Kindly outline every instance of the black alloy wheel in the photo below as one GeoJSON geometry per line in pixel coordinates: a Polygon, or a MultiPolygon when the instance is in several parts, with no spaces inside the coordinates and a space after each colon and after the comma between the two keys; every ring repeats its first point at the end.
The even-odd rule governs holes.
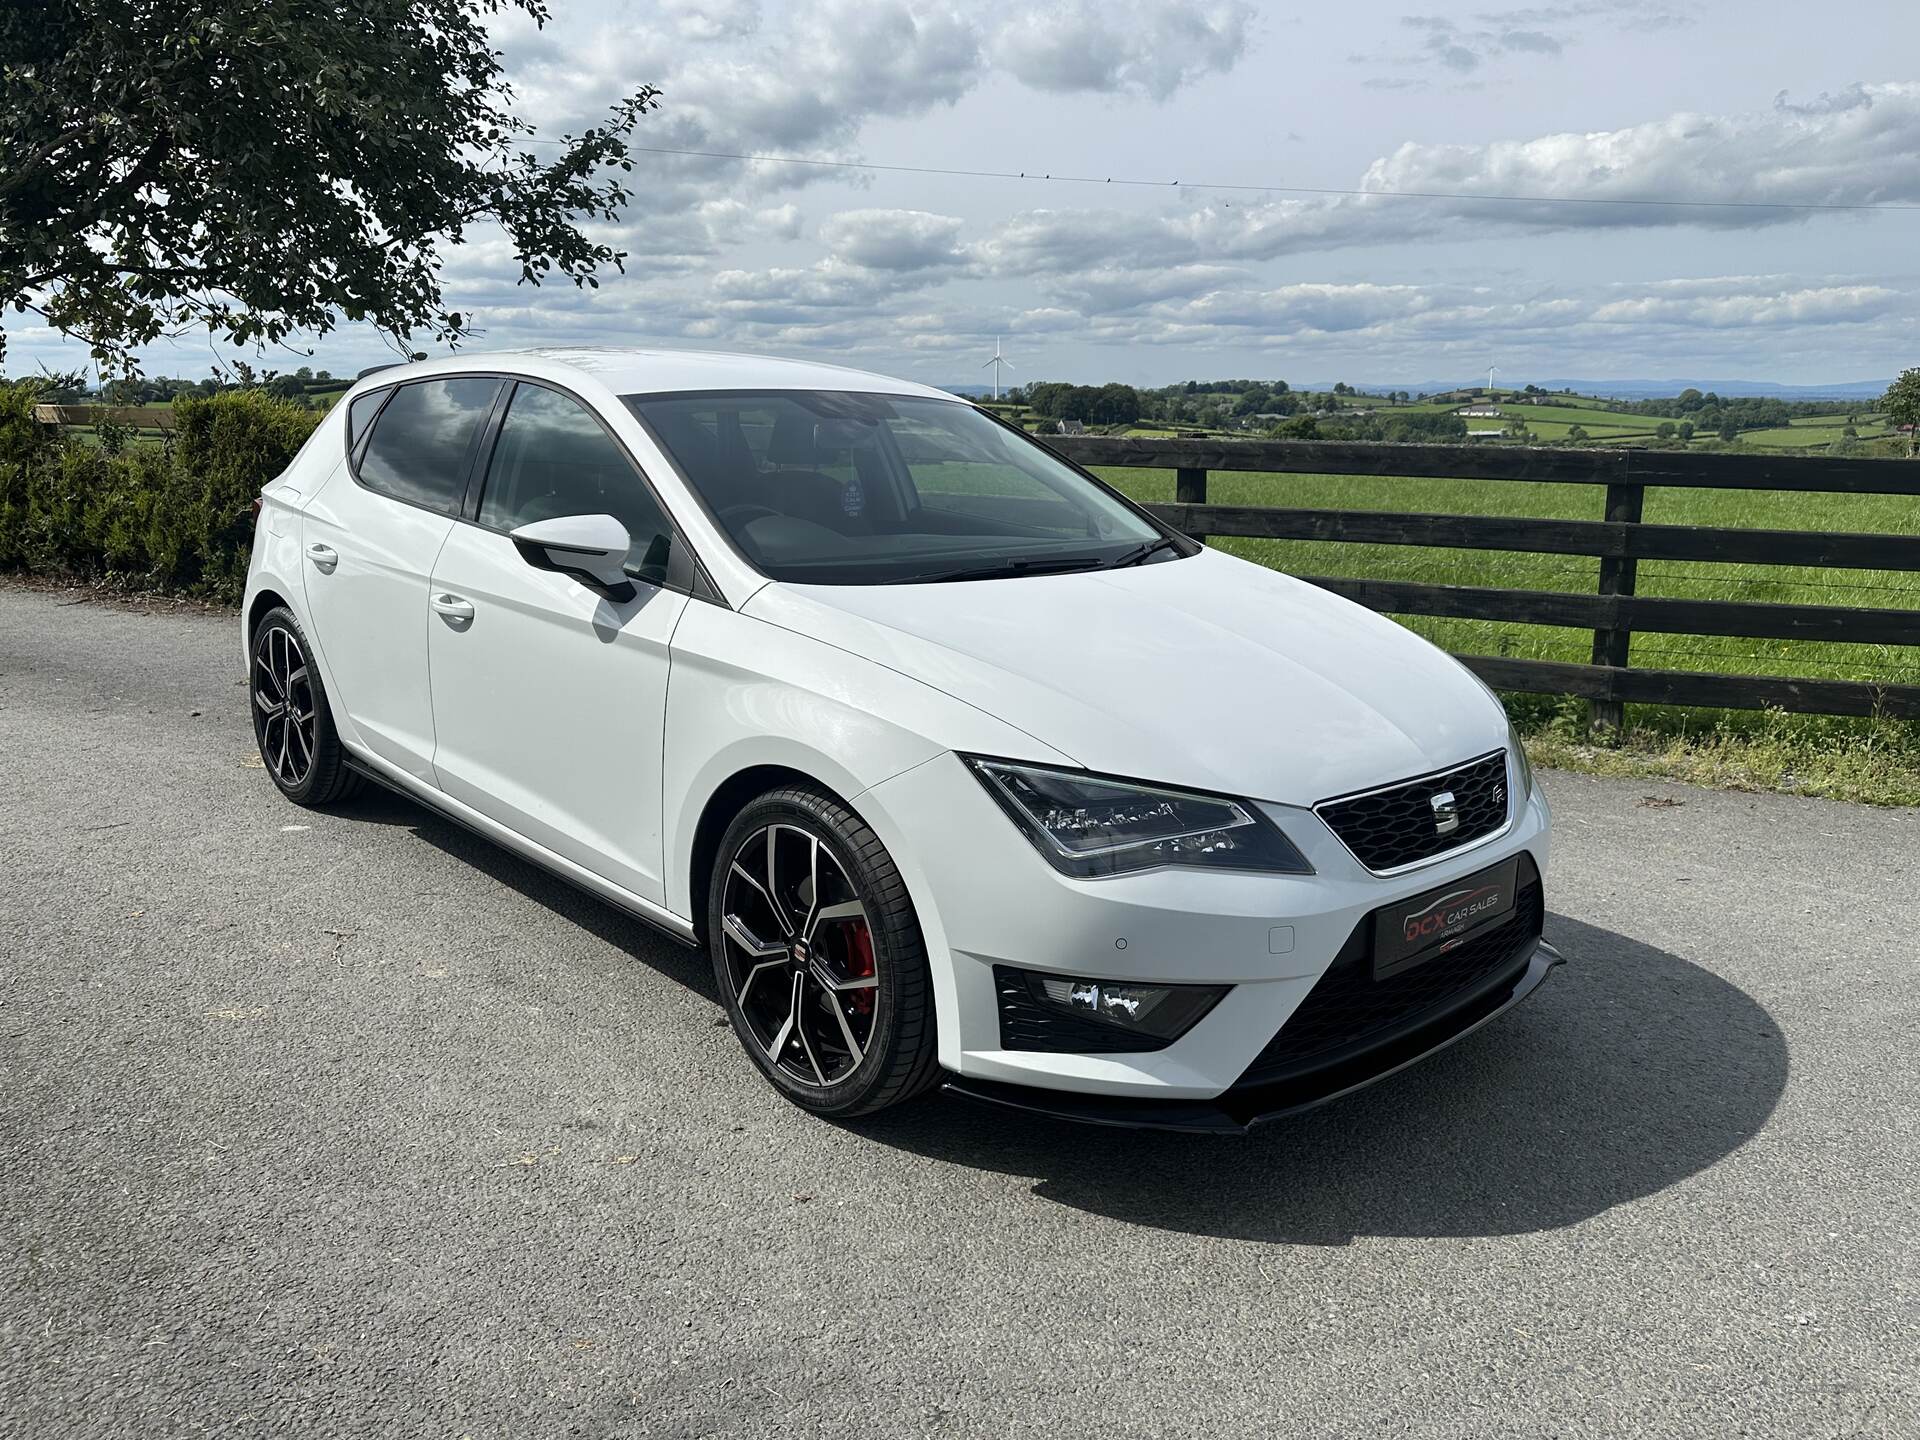
{"type": "Polygon", "coordinates": [[[322,683],[297,620],[287,608],[277,606],[263,614],[253,632],[248,690],[256,739],[263,764],[283,795],[299,804],[318,807],[346,797],[358,789],[358,778],[346,765],[322,683]]]}
{"type": "Polygon", "coordinates": [[[741,812],[720,844],[709,900],[709,939],[716,976],[734,1026],[754,1062],[787,1097],[815,1113],[852,1117],[893,1104],[923,1090],[936,1074],[931,989],[920,930],[898,871],[873,832],[838,800],[810,788],[795,787],[765,795],[741,812]]]}

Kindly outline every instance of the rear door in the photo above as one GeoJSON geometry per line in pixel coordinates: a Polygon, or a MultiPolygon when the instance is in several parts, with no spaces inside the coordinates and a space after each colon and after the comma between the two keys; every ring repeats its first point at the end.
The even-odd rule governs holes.
{"type": "Polygon", "coordinates": [[[314,636],[332,681],[332,701],[372,753],[423,780],[432,778],[433,728],[428,675],[428,591],[432,567],[459,511],[478,445],[503,384],[498,376],[463,376],[412,382],[356,400],[349,415],[349,457],[305,508],[301,529],[302,571],[314,636]]]}
{"type": "Polygon", "coordinates": [[[650,901],[663,903],[660,776],[671,635],[688,600],[685,593],[634,577],[634,598],[616,603],[565,575],[535,569],[522,558],[506,532],[535,521],[576,514],[611,514],[624,523],[632,539],[628,573],[659,563],[682,544],[643,477],[610,432],[583,402],[552,388],[519,380],[507,401],[472,522],[455,524],[433,571],[429,639],[437,783],[451,795],[528,838],[650,901]]]}

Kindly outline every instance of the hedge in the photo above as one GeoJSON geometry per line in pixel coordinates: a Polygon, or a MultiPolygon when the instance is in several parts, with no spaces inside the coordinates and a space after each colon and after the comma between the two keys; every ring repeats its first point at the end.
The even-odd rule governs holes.
{"type": "Polygon", "coordinates": [[[283,470],[323,417],[260,391],[239,391],[175,401],[173,434],[165,445],[130,448],[113,455],[34,420],[35,384],[0,384],[0,568],[67,577],[114,580],[133,588],[169,589],[234,603],[244,588],[251,535],[251,503],[262,486],[283,470]]]}

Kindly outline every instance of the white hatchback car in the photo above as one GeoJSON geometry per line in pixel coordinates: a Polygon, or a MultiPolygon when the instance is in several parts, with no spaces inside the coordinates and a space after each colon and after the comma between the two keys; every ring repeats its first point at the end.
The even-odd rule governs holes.
{"type": "Polygon", "coordinates": [[[1519,1001],[1557,962],[1541,937],[1549,815],[1497,700],[1454,660],[1397,625],[1299,580],[1195,544],[1025,435],[945,392],[835,367],[739,356],[613,349],[477,355],[389,369],[361,380],[262,496],[242,624],[257,738],[272,779],[296,803],[325,805],[369,778],[417,799],[709,954],[733,1025],[751,1059],[782,1094],[818,1114],[858,1116],[944,1083],[987,1100],[1111,1123],[1231,1130],[1341,1094],[1432,1052],[1519,1001]]]}

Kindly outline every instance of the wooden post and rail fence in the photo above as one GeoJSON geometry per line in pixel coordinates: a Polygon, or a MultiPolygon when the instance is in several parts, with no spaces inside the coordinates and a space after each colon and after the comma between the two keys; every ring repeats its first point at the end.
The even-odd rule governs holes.
{"type": "Polygon", "coordinates": [[[71,427],[90,426],[105,422],[140,428],[171,429],[174,423],[174,412],[170,406],[65,405],[42,403],[35,406],[35,419],[43,424],[71,427]]]}
{"type": "Polygon", "coordinates": [[[1310,575],[1299,577],[1383,613],[1573,627],[1593,633],[1590,664],[1469,654],[1458,657],[1496,689],[1577,696],[1591,702],[1596,726],[1618,728],[1627,702],[1920,719],[1920,685],[1639,668],[1629,662],[1635,632],[1920,646],[1920,610],[1654,597],[1635,594],[1639,560],[1686,561],[1920,572],[1920,535],[1736,528],[1646,523],[1642,517],[1647,488],[1669,487],[1920,496],[1920,464],[1840,458],[1639,450],[1063,436],[1043,439],[1082,466],[1171,468],[1176,474],[1176,501],[1147,507],[1167,523],[1196,538],[1215,536],[1417,546],[1598,557],[1598,589],[1592,594],[1310,575]],[[1579,520],[1210,504],[1206,482],[1213,471],[1572,483],[1602,487],[1601,519],[1579,520]]]}

